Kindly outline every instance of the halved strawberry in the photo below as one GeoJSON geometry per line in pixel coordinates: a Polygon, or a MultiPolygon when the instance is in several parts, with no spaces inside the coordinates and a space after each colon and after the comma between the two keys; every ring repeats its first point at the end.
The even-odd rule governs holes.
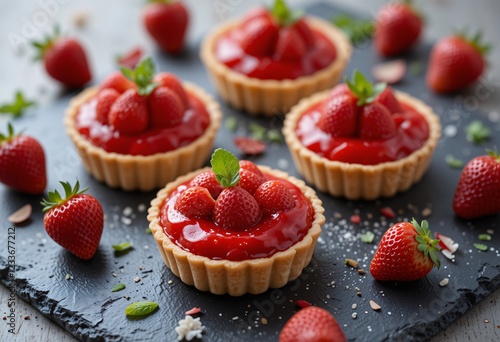
{"type": "Polygon", "coordinates": [[[188,96],[181,82],[174,74],[165,72],[161,72],[154,76],[153,82],[159,84],[159,86],[164,86],[169,88],[177,94],[181,100],[184,106],[182,111],[184,111],[190,108],[188,96]]]}
{"type": "Polygon", "coordinates": [[[206,188],[202,187],[195,186],[187,189],[183,192],[181,194],[175,202],[174,209],[178,211],[185,216],[189,218],[211,218],[215,204],[215,202],[210,193],[206,188]]]}
{"type": "Polygon", "coordinates": [[[224,188],[217,180],[214,171],[207,171],[199,174],[192,179],[189,186],[194,186],[203,187],[207,189],[210,193],[213,199],[217,199],[217,198],[224,188]]]}
{"type": "Polygon", "coordinates": [[[360,138],[369,140],[376,139],[387,139],[393,137],[396,133],[396,125],[388,109],[384,106],[375,102],[363,106],[361,111],[359,133],[360,138]]]}
{"type": "Polygon", "coordinates": [[[295,206],[295,201],[290,191],[278,180],[270,180],[260,185],[255,192],[254,196],[261,209],[264,214],[271,215],[276,213],[283,212],[293,209],[295,206]]]}
{"type": "Polygon", "coordinates": [[[97,96],[96,115],[96,120],[103,124],[108,124],[108,115],[112,105],[118,98],[121,95],[115,89],[111,88],[106,88],[98,92],[97,96]]]}
{"type": "Polygon", "coordinates": [[[116,130],[125,134],[131,134],[140,132],[144,130],[148,127],[149,115],[147,105],[146,98],[138,94],[136,90],[132,89],[129,89],[118,98],[113,104],[109,112],[108,119],[109,124],[116,130]]]}
{"type": "Polygon", "coordinates": [[[110,88],[114,89],[121,94],[130,89],[135,89],[136,85],[131,81],[126,78],[120,71],[115,71],[104,79],[104,81],[100,84],[99,89],[101,91],[104,89],[110,88]]]}
{"type": "Polygon", "coordinates": [[[152,127],[159,127],[164,128],[176,126],[182,122],[184,114],[184,106],[178,95],[172,90],[164,86],[161,86],[154,89],[152,93],[149,95],[148,100],[151,122],[152,127]]]}
{"type": "Polygon", "coordinates": [[[248,170],[240,168],[239,175],[240,173],[240,179],[239,186],[246,190],[252,195],[254,195],[257,189],[262,183],[266,182],[266,180],[264,176],[258,174],[248,170]]]}
{"type": "Polygon", "coordinates": [[[317,126],[322,130],[330,134],[334,137],[348,137],[352,136],[356,133],[358,122],[358,112],[357,99],[350,95],[340,95],[336,96],[330,96],[323,106],[320,119],[317,126]]]}
{"type": "Polygon", "coordinates": [[[402,113],[402,109],[400,104],[396,97],[395,96],[393,91],[391,87],[386,87],[376,98],[376,102],[377,102],[383,105],[388,109],[391,114],[402,113]]]}
{"type": "Polygon", "coordinates": [[[244,31],[242,37],[241,46],[245,52],[251,55],[260,57],[272,55],[279,35],[279,28],[273,21],[264,17],[258,17],[251,20],[244,26],[244,31]]]}
{"type": "Polygon", "coordinates": [[[298,32],[294,27],[285,27],[280,30],[275,52],[275,58],[280,61],[289,61],[291,62],[300,60],[304,55],[307,51],[307,46],[304,40],[298,32]]]}
{"type": "Polygon", "coordinates": [[[297,32],[298,32],[305,44],[307,49],[314,47],[315,43],[315,37],[313,32],[310,27],[304,19],[303,17],[298,20],[297,20],[293,26],[297,32]]]}

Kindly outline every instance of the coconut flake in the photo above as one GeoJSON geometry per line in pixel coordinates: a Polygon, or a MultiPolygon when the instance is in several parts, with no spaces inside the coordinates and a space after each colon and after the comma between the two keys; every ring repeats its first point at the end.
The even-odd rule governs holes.
{"type": "Polygon", "coordinates": [[[391,84],[398,83],[403,78],[407,68],[406,62],[402,59],[398,59],[396,60],[377,64],[372,67],[372,74],[375,79],[380,82],[385,82],[391,84]]]}
{"type": "Polygon", "coordinates": [[[448,259],[450,260],[454,260],[455,259],[455,255],[448,250],[446,249],[442,249],[441,251],[444,256],[448,259]]]}
{"type": "Polygon", "coordinates": [[[188,341],[190,341],[195,338],[202,339],[202,332],[204,331],[205,327],[202,325],[199,317],[194,319],[192,316],[186,315],[184,319],[179,321],[178,325],[175,329],[178,335],[178,341],[185,339],[188,341]]]}
{"type": "Polygon", "coordinates": [[[459,244],[454,242],[452,239],[439,233],[436,233],[436,238],[440,240],[440,246],[444,249],[446,249],[452,253],[455,253],[459,246],[459,244]]]}
{"type": "Polygon", "coordinates": [[[32,211],[32,207],[30,204],[26,204],[19,209],[17,210],[8,217],[8,221],[14,224],[19,224],[27,220],[31,215],[32,211]]]}

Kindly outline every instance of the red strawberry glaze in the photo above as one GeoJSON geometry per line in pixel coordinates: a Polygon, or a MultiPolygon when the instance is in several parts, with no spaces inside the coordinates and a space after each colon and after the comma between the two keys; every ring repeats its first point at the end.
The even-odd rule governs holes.
{"type": "MultiPolygon", "coordinates": [[[[307,233],[314,219],[314,210],[310,202],[295,185],[283,179],[279,179],[285,187],[291,191],[295,200],[295,207],[289,211],[267,216],[262,216],[259,222],[247,230],[239,231],[230,231],[218,226],[211,220],[187,218],[174,209],[174,204],[179,194],[187,188],[189,181],[182,184],[169,195],[162,207],[160,217],[160,221],[165,233],[177,246],[194,254],[204,256],[214,260],[222,260],[239,261],[251,259],[270,257],[276,253],[287,249],[301,240],[307,233]]],[[[266,180],[278,179],[266,174],[266,180]]]]}
{"type": "Polygon", "coordinates": [[[319,120],[322,103],[310,107],[300,118],[296,128],[296,132],[299,139],[305,147],[319,155],[330,160],[348,163],[367,165],[375,165],[386,162],[395,161],[404,158],[423,146],[429,136],[429,128],[425,118],[410,106],[401,102],[403,112],[393,115],[397,128],[397,133],[394,137],[384,140],[362,140],[358,138],[332,137],[320,129],[317,124],[319,120]]]}
{"type": "Polygon", "coordinates": [[[337,52],[333,43],[321,33],[317,31],[313,31],[315,38],[315,45],[305,53],[300,62],[278,61],[272,58],[272,56],[259,58],[248,54],[244,51],[240,45],[242,34],[242,28],[239,27],[229,31],[220,37],[216,43],[215,50],[216,59],[233,70],[249,77],[267,80],[273,80],[296,79],[302,76],[307,76],[327,67],[336,59],[337,52]]]}
{"type": "Polygon", "coordinates": [[[210,117],[202,102],[192,94],[188,94],[190,104],[190,108],[185,113],[182,124],[176,126],[167,128],[151,128],[143,132],[137,134],[125,135],[111,129],[111,127],[103,124],[96,120],[96,110],[97,98],[93,97],[81,106],[76,117],[76,126],[79,132],[95,145],[100,147],[109,152],[113,152],[121,154],[142,155],[150,155],[167,152],[187,145],[203,135],[210,122],[210,117]]]}

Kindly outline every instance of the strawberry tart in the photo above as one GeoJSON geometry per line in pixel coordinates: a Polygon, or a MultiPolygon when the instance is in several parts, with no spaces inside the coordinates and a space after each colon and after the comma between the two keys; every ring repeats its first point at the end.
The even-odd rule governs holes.
{"type": "Polygon", "coordinates": [[[181,83],[173,74],[167,73],[154,74],[154,66],[150,58],[144,60],[133,70],[125,68],[108,76],[99,87],[93,87],[85,90],[71,101],[65,119],[65,124],[69,135],[76,147],[88,172],[111,187],[119,187],[125,190],[141,190],[146,191],[161,187],[181,175],[200,167],[210,155],[213,142],[219,127],[222,115],[218,103],[199,87],[189,83],[181,83]]]}
{"type": "Polygon", "coordinates": [[[264,292],[270,288],[277,288],[298,277],[311,260],[315,245],[325,219],[323,215],[324,210],[315,192],[301,181],[282,172],[247,161],[241,161],[225,150],[217,149],[212,156],[212,169],[206,168],[187,174],[168,184],[151,203],[148,218],[150,226],[167,267],[185,283],[215,294],[227,294],[237,296],[247,293],[255,294],[264,292]]]}
{"type": "Polygon", "coordinates": [[[438,118],[429,107],[419,100],[401,92],[393,92],[391,88],[383,84],[372,85],[360,72],[355,72],[353,80],[336,86],[331,90],[321,92],[303,100],[293,108],[286,118],[283,131],[285,139],[297,168],[307,180],[319,189],[335,196],[343,196],[351,200],[360,199],[371,200],[381,197],[390,197],[401,191],[407,190],[422,178],[428,168],[434,151],[440,137],[441,126],[438,118]]]}
{"type": "Polygon", "coordinates": [[[276,0],[272,9],[259,8],[252,11],[242,18],[224,23],[207,36],[201,47],[201,58],[221,97],[237,109],[244,110],[253,115],[262,114],[270,116],[285,113],[302,98],[315,92],[329,88],[338,82],[349,60],[351,52],[350,42],[342,32],[331,24],[321,19],[302,15],[289,9],[283,0],[276,0]]]}

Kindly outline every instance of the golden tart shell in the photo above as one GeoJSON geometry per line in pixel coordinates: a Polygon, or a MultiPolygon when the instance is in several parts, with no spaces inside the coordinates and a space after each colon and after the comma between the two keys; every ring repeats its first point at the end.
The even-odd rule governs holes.
{"type": "Polygon", "coordinates": [[[198,290],[210,292],[214,294],[228,294],[232,296],[238,296],[248,293],[255,294],[262,293],[271,288],[278,288],[297,278],[310,261],[318,238],[321,232],[321,225],[325,222],[324,211],[321,200],[317,197],[314,191],[303,182],[281,171],[274,170],[264,166],[258,166],[263,172],[289,181],[299,188],[312,204],[315,214],[311,227],[303,239],[284,251],[276,253],[270,257],[239,261],[215,260],[191,253],[179,247],[166,236],[160,223],[160,210],[165,200],[179,185],[188,181],[200,173],[210,169],[205,168],[180,177],[159,191],[156,198],[152,201],[148,213],[149,226],[157,243],[161,254],[168,268],[186,284],[195,286],[198,290]]]}
{"type": "Polygon", "coordinates": [[[307,16],[306,21],[313,29],[319,31],[331,40],[337,51],[337,56],[334,62],[326,68],[319,70],[313,74],[292,80],[265,80],[249,77],[233,70],[217,60],[214,50],[217,41],[222,35],[240,25],[241,19],[233,20],[218,26],[203,42],[201,47],[200,56],[218,92],[223,99],[238,110],[244,110],[251,115],[263,114],[267,116],[274,116],[288,112],[300,99],[322,90],[330,88],[338,82],[349,61],[352,48],[350,42],[344,33],[330,23],[318,18],[307,16]]]}
{"type": "Polygon", "coordinates": [[[104,182],[110,187],[126,190],[138,190],[147,191],[165,186],[165,184],[183,174],[201,167],[206,161],[212,151],[212,146],[221,121],[222,115],[219,104],[201,88],[189,83],[183,83],[185,90],[194,95],[205,104],[205,108],[210,117],[210,124],[202,135],[190,144],[168,152],[145,156],[137,156],[108,152],[92,143],[84,136],[79,133],[76,127],[76,116],[81,105],[98,93],[98,87],[92,87],[85,90],[71,100],[64,119],[67,133],[73,142],[82,160],[86,170],[98,180],[104,182]]]}
{"type": "Polygon", "coordinates": [[[396,161],[382,163],[375,165],[369,165],[353,164],[335,161],[322,157],[305,147],[298,138],[295,131],[298,122],[302,114],[308,109],[326,99],[330,92],[329,90],[314,95],[301,101],[287,114],[284,124],[283,133],[296,167],[309,183],[313,184],[318,190],[329,193],[334,196],[343,196],[350,200],[355,200],[359,199],[372,200],[382,197],[393,197],[396,193],[408,190],[411,186],[421,180],[429,166],[435,149],[440,138],[441,130],[439,119],[432,109],[420,100],[402,92],[394,92],[398,100],[411,106],[424,117],[429,127],[429,137],[423,146],[406,157],[396,161]]]}

